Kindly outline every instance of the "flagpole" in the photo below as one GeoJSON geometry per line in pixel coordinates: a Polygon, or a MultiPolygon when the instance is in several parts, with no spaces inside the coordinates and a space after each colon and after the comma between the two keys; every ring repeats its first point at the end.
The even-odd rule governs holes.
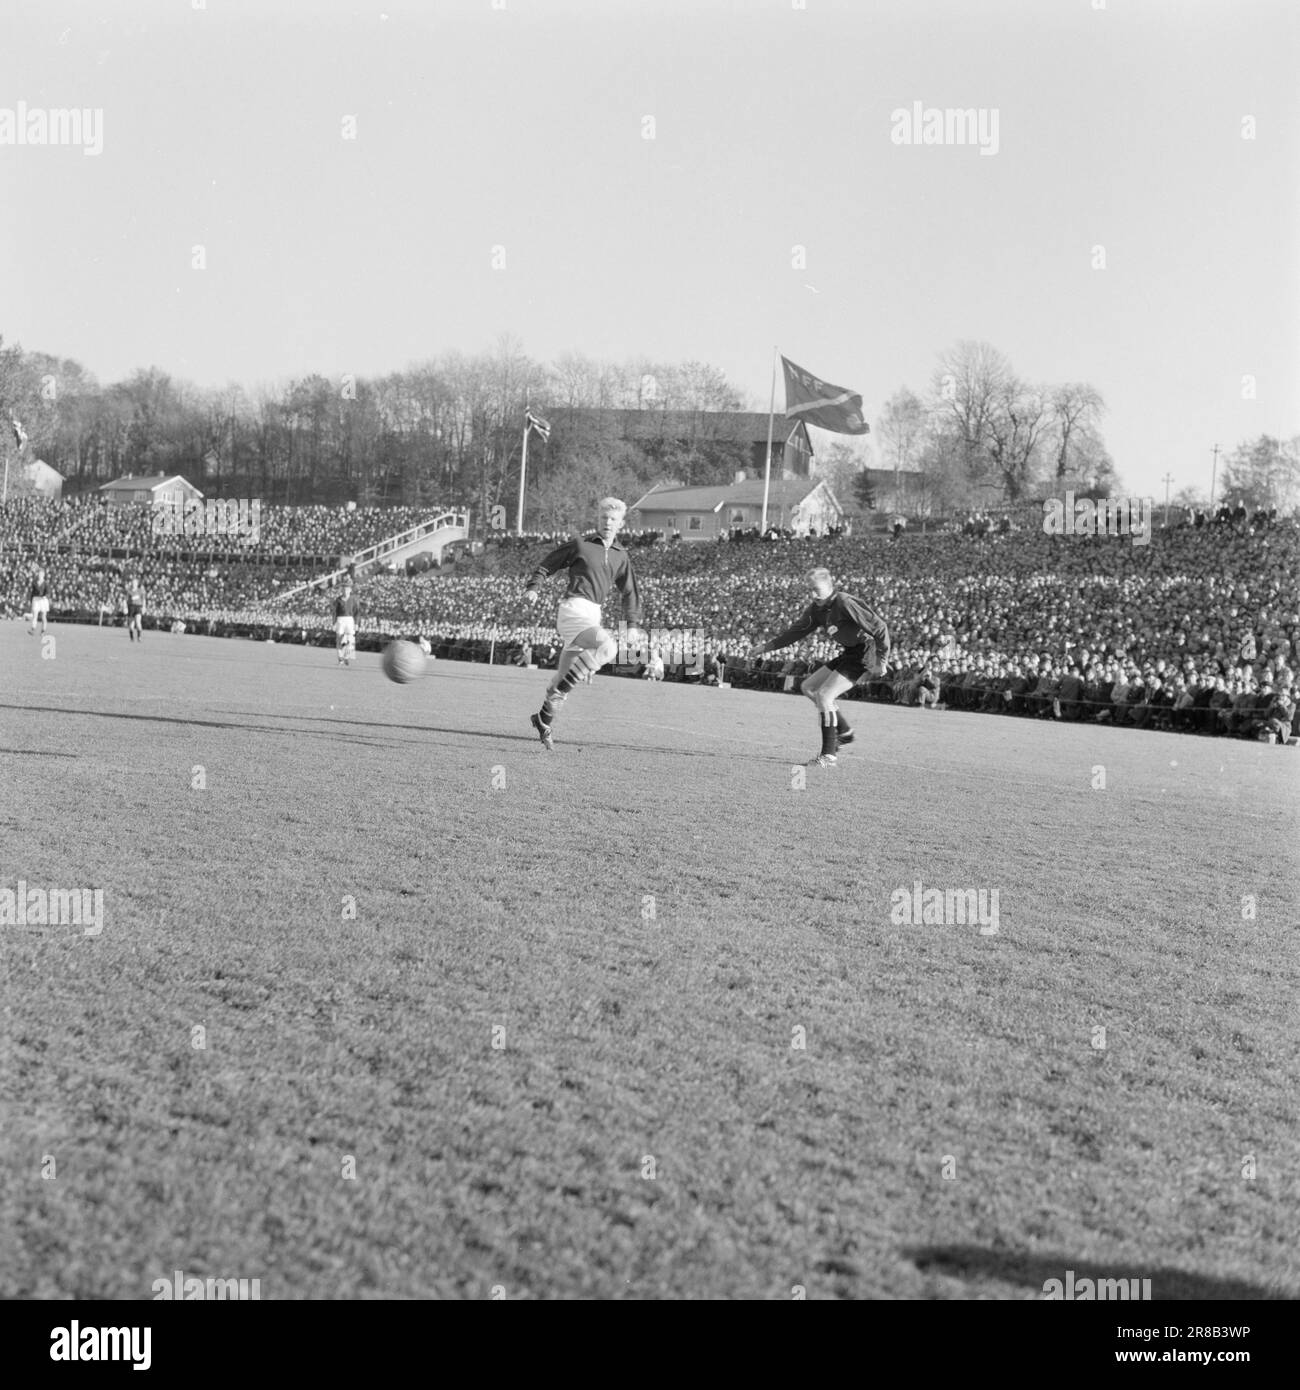
{"type": "Polygon", "coordinates": [[[762,514],[760,526],[760,540],[765,536],[770,484],[770,479],[774,425],[774,411],[777,349],[774,344],[769,411],[769,427],[767,445],[762,514]]]}
{"type": "Polygon", "coordinates": [[[526,399],[525,419],[523,429],[523,434],[521,460],[521,471],[518,502],[516,531],[518,536],[522,536],[522,527],[524,511],[525,484],[528,440],[530,429],[528,417],[528,404],[526,399]]]}

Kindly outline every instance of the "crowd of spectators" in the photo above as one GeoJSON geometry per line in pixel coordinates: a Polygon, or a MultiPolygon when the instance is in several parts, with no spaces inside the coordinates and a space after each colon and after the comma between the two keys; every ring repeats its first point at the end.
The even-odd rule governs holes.
{"type": "MultiPolygon", "coordinates": [[[[318,567],[335,563],[400,532],[433,519],[440,509],[429,507],[354,507],[317,505],[300,507],[258,504],[256,535],[218,535],[194,516],[187,521],[183,512],[177,521],[145,507],[109,505],[95,495],[64,501],[25,497],[0,503],[0,545],[42,555],[73,554],[190,555],[218,556],[247,561],[309,560],[318,567]]],[[[251,516],[251,506],[242,515],[251,516]]]]}
{"type": "MultiPolygon", "coordinates": [[[[50,577],[52,613],[69,621],[109,621],[126,611],[126,588],[131,578],[139,577],[145,592],[148,612],[156,618],[192,617],[221,611],[251,609],[263,603],[277,588],[308,580],[317,572],[314,567],[279,570],[270,576],[265,566],[245,563],[197,563],[178,559],[153,557],[122,559],[57,554],[41,560],[50,577]]],[[[34,562],[18,561],[6,551],[4,569],[0,577],[0,604],[10,617],[26,611],[34,562]]]]}
{"type": "MultiPolygon", "coordinates": [[[[657,674],[656,651],[666,679],[697,679],[785,690],[838,649],[824,639],[805,641],[756,663],[745,660],[747,650],[789,624],[810,599],[806,575],[812,565],[828,566],[840,587],[860,595],[887,620],[895,643],[888,676],[855,689],[853,698],[1143,727],[1288,737],[1295,731],[1296,668],[1300,638],[1300,529],[1295,522],[1229,505],[1199,522],[1194,512],[1137,546],[1126,537],[1050,536],[1034,525],[966,525],[893,537],[785,538],[773,544],[664,543],[660,533],[645,533],[635,561],[652,644],[633,656],[634,669],[657,674]]],[[[334,590],[317,585],[276,606],[275,593],[320,573],[309,565],[272,567],[245,556],[223,564],[158,553],[124,558],[47,547],[54,615],[115,619],[127,575],[140,574],[148,595],[146,622],[303,641],[329,640],[334,590]]],[[[523,601],[523,577],[565,534],[499,538],[495,574],[473,561],[411,579],[383,573],[359,581],[361,647],[397,635],[424,636],[439,653],[495,660],[553,659],[555,635],[523,601]]],[[[50,535],[48,504],[19,501],[0,509],[0,537],[5,541],[4,601],[10,612],[24,612],[35,537],[50,535]]],[[[337,538],[355,514],[336,508],[287,509],[336,518],[287,522],[276,534],[337,538]]],[[[409,516],[387,508],[348,536],[391,535],[409,516]]],[[[91,524],[87,549],[103,537],[91,524]]]]}

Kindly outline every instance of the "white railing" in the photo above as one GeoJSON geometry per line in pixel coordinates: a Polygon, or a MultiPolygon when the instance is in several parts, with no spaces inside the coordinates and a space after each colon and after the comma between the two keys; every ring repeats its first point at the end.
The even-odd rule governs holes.
{"type": "Polygon", "coordinates": [[[418,523],[344,558],[341,567],[270,597],[266,603],[279,604],[294,596],[312,589],[329,586],[353,571],[443,529],[458,528],[468,535],[469,512],[464,509],[446,509],[430,519],[418,523]]]}
{"type": "Polygon", "coordinates": [[[348,561],[349,566],[356,567],[369,562],[446,527],[459,527],[468,531],[468,511],[450,508],[429,521],[418,523],[404,531],[370,546],[352,555],[348,561]]]}

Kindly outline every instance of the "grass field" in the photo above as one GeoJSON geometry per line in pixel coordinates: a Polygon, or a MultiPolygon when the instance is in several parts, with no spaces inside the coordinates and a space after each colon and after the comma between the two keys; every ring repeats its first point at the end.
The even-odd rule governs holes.
{"type": "Polygon", "coordinates": [[[568,701],[549,757],[526,725],[545,674],[438,662],[411,687],[387,684],[373,655],[340,672],[331,651],[153,634],[138,648],[121,631],[57,626],[53,660],[17,622],[0,625],[1,887],[103,888],[103,929],[9,923],[3,931],[4,1186],[16,1238],[0,1248],[0,1296],[148,1298],[156,1278],[259,1278],[262,1298],[511,1297],[751,1298],[1039,1298],[1049,1277],[1151,1278],[1155,1299],[1300,1295],[1298,750],[1232,741],[849,704],[859,743],[801,788],[793,768],[818,748],[806,700],[601,679],[568,701]],[[924,888],[998,890],[998,929],[892,922],[891,893],[924,888]]]}

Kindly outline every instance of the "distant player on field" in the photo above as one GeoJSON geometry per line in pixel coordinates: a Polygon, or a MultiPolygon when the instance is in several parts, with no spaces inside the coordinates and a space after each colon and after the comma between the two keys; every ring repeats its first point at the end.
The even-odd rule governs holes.
{"type": "Polygon", "coordinates": [[[142,640],[142,616],[145,603],[145,594],[139,576],[134,576],[128,585],[126,594],[128,635],[130,640],[142,640]]]}
{"type": "Polygon", "coordinates": [[[50,603],[48,582],[44,568],[38,567],[30,587],[30,611],[29,634],[35,634],[37,618],[39,617],[41,634],[45,634],[47,627],[47,619],[50,603]]]}
{"type": "Polygon", "coordinates": [[[567,542],[546,556],[526,581],[526,599],[531,605],[537,602],[540,583],[563,568],[569,575],[564,598],[559,604],[556,626],[563,644],[554,678],[550,682],[540,711],[530,717],[545,750],[553,750],[552,726],[557,707],[580,680],[589,677],[613,659],[618,649],[616,638],[601,626],[602,606],[613,587],[622,595],[625,621],[630,625],[640,624],[641,602],[628,553],[616,539],[626,514],[626,503],[609,496],[598,503],[598,527],[595,533],[567,542]]]}
{"type": "Polygon", "coordinates": [[[830,662],[820,666],[803,680],[800,691],[813,701],[818,711],[822,740],[822,752],[807,765],[835,766],[839,745],[851,743],[855,736],[835,707],[839,696],[856,684],[864,674],[885,675],[891,643],[886,623],[861,599],[836,589],[830,571],[818,567],[809,572],[815,598],[793,625],[769,641],[753,648],[748,654],[751,659],[782,648],[820,630],[845,649],[830,662]]]}
{"type": "Polygon", "coordinates": [[[351,580],[345,580],[341,597],[335,600],[333,608],[338,663],[347,667],[355,656],[356,619],[359,615],[359,601],[353,596],[351,580]]]}

